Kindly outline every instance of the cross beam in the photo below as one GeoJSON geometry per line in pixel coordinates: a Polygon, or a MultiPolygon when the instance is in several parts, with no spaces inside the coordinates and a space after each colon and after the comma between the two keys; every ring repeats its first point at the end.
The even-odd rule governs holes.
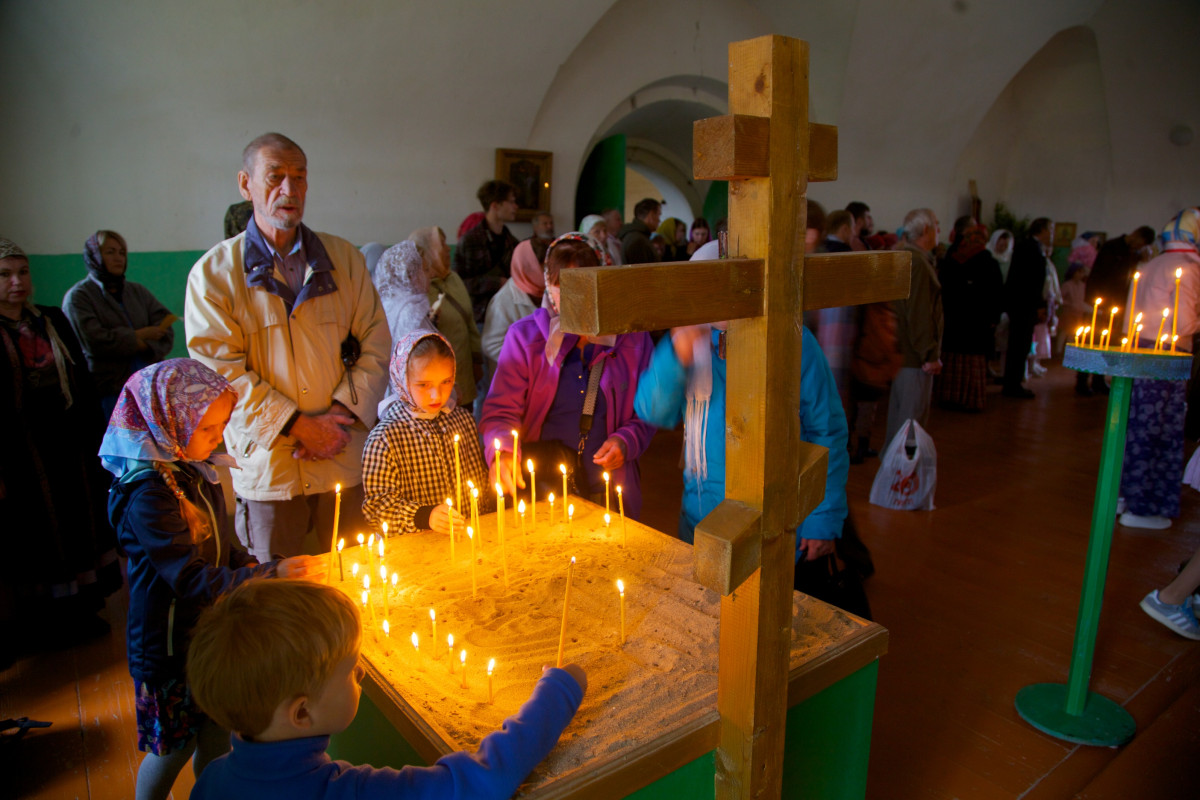
{"type": "Polygon", "coordinates": [[[561,273],[561,324],[564,331],[598,335],[731,319],[727,349],[726,436],[726,499],[698,525],[695,550],[696,577],[722,592],[719,649],[718,708],[721,718],[715,787],[717,798],[778,797],[781,793],[796,526],[823,499],[827,450],[800,441],[801,316],[804,309],[887,300],[908,296],[910,262],[906,254],[880,253],[805,257],[804,244],[807,181],[836,177],[836,129],[808,123],[808,44],[799,40],[770,36],[730,44],[730,116],[696,123],[694,146],[697,176],[729,179],[730,227],[745,259],[620,268],[567,270],[561,273]]]}

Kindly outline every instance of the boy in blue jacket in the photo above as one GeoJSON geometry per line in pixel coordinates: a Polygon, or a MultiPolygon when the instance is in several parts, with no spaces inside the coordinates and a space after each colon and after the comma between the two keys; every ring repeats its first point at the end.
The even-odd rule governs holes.
{"type": "Polygon", "coordinates": [[[234,732],[232,752],[211,762],[196,782],[191,799],[252,797],[256,800],[338,798],[507,798],[551,750],[577,710],[586,689],[586,675],[577,665],[545,669],[529,700],[495,732],[485,738],[476,753],[456,752],[443,757],[430,767],[376,768],[332,760],[326,753],[330,735],[345,730],[355,717],[361,692],[359,654],[362,630],[357,606],[339,590],[321,584],[284,581],[252,580],[236,588],[203,614],[196,629],[187,662],[189,680],[198,705],[217,722],[234,732]]]}
{"type": "MultiPolygon", "coordinates": [[[[640,377],[634,405],[638,417],[656,426],[671,428],[685,419],[685,452],[684,493],[679,524],[679,539],[693,544],[695,526],[725,498],[725,424],[726,370],[724,340],[727,322],[674,329],[659,341],[648,369],[640,377]]],[[[824,501],[797,528],[796,559],[814,560],[834,553],[834,540],[840,537],[848,511],[845,488],[848,474],[847,423],[828,362],[810,331],[803,327],[801,371],[801,440],[829,448],[828,468],[824,501]]]]}

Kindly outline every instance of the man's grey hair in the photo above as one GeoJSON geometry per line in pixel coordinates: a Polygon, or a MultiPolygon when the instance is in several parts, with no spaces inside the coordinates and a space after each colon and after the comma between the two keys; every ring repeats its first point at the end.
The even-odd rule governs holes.
{"type": "Polygon", "coordinates": [[[306,157],[301,147],[292,140],[280,133],[269,132],[255,138],[245,148],[242,155],[243,169],[248,175],[253,175],[257,155],[262,149],[271,148],[280,150],[297,152],[302,156],[306,157]]]}
{"type": "Polygon", "coordinates": [[[902,231],[904,240],[913,242],[922,237],[929,228],[936,228],[936,218],[933,211],[928,208],[918,208],[907,213],[903,220],[902,231]]]}

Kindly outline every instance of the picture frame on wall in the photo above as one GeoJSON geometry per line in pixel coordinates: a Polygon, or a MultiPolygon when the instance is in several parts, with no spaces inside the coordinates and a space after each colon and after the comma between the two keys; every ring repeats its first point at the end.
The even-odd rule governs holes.
{"type": "Polygon", "coordinates": [[[1054,227],[1055,234],[1053,244],[1054,248],[1069,248],[1076,236],[1077,224],[1073,222],[1055,222],[1054,227]]]}
{"type": "Polygon", "coordinates": [[[497,148],[495,178],[509,183],[514,186],[518,207],[516,221],[529,223],[537,211],[551,209],[552,163],[552,152],[497,148]]]}

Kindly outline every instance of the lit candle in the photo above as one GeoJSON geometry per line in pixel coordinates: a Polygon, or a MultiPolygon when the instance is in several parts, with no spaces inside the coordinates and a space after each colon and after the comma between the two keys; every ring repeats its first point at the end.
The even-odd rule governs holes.
{"type": "MultiPolygon", "coordinates": [[[[514,428],[511,432],[513,442],[512,455],[512,487],[515,498],[518,490],[517,488],[518,466],[519,461],[518,450],[518,431],[514,428]]],[[[516,509],[514,504],[514,515],[516,509]]],[[[514,525],[516,521],[514,517],[514,525]]]]}
{"type": "Polygon", "coordinates": [[[1177,268],[1176,275],[1174,305],[1174,313],[1172,317],[1171,344],[1171,353],[1175,352],[1176,341],[1178,337],[1176,335],[1177,325],[1178,309],[1182,272],[1182,268],[1177,268]]]}
{"type": "Polygon", "coordinates": [[[494,701],[493,686],[493,680],[492,676],[495,665],[495,658],[490,658],[487,666],[488,688],[488,703],[492,705],[494,701]]]}
{"type": "Polygon", "coordinates": [[[562,476],[562,485],[563,489],[562,494],[563,501],[566,502],[568,496],[567,481],[567,470],[565,464],[560,464],[559,469],[562,476]]]}
{"type": "Polygon", "coordinates": [[[610,486],[610,475],[606,470],[603,474],[603,478],[605,485],[605,499],[606,503],[605,507],[606,515],[610,512],[610,494],[609,490],[610,486]]]}
{"type": "Polygon", "coordinates": [[[1140,278],[1140,272],[1135,271],[1130,299],[1129,316],[1129,332],[1128,337],[1132,342],[1132,349],[1136,351],[1137,342],[1135,337],[1136,311],[1136,307],[1137,285],[1140,278]]]}
{"type": "MultiPolygon", "coordinates": [[[[479,491],[476,487],[471,487],[472,515],[473,527],[476,532],[480,532],[478,507],[479,491]]],[[[479,550],[482,551],[483,546],[482,537],[478,543],[479,550]]],[[[474,549],[473,551],[473,559],[474,557],[474,549]]]]}
{"type": "Polygon", "coordinates": [[[569,599],[573,569],[575,562],[575,557],[572,557],[569,564],[564,597],[564,602],[563,613],[560,631],[560,638],[556,666],[562,669],[564,661],[564,652],[566,635],[569,604],[569,599]]]}
{"type": "Polygon", "coordinates": [[[381,542],[380,546],[382,547],[382,538],[386,538],[388,535],[388,525],[385,521],[381,523],[382,535],[381,542]]]}
{"type": "Polygon", "coordinates": [[[622,646],[626,640],[625,627],[625,612],[624,585],[622,579],[617,579],[616,584],[619,592],[620,600],[620,639],[622,646]]]}
{"type": "Polygon", "coordinates": [[[355,561],[352,565],[352,580],[357,580],[359,569],[359,564],[355,561]]]}
{"type": "Polygon", "coordinates": [[[370,612],[373,626],[378,624],[373,602],[370,602],[370,575],[365,573],[363,581],[363,596],[370,608],[370,612]]]}
{"type": "Polygon", "coordinates": [[[1074,345],[1076,346],[1080,346],[1080,339],[1083,333],[1084,328],[1081,326],[1075,330],[1074,345]]]}
{"type": "Polygon", "coordinates": [[[604,517],[604,521],[606,530],[606,536],[608,535],[610,526],[611,518],[609,513],[605,513],[604,517]]]}
{"type": "Polygon", "coordinates": [[[1122,337],[1121,344],[1121,351],[1124,352],[1127,350],[1129,339],[1126,337],[1122,337]]]}
{"type": "Polygon", "coordinates": [[[384,540],[381,536],[377,544],[378,550],[378,554],[381,565],[385,558],[385,547],[384,540]]]}
{"type": "Polygon", "coordinates": [[[357,542],[359,547],[361,551],[365,544],[365,539],[364,534],[360,533],[356,536],[357,542]]]}
{"type": "MultiPolygon", "coordinates": [[[[1119,311],[1118,307],[1114,306],[1110,312],[1110,317],[1108,325],[1109,332],[1110,331],[1114,330],[1114,322],[1115,316],[1119,311]]],[[[1111,333],[1109,343],[1111,344],[1111,333]]]]}
{"type": "Polygon", "coordinates": [[[1162,313],[1162,317],[1158,331],[1155,338],[1154,350],[1159,350],[1160,342],[1164,341],[1162,331],[1165,325],[1165,322],[1169,315],[1170,309],[1164,308],[1162,313]]]}
{"type": "Polygon", "coordinates": [[[1106,348],[1108,344],[1108,340],[1110,332],[1109,329],[1103,329],[1101,336],[1101,349],[1106,348]]]}
{"type": "Polygon", "coordinates": [[[447,638],[448,648],[448,668],[451,675],[453,674],[454,662],[453,654],[454,644],[454,639],[453,634],[448,634],[447,638]]]}
{"type": "Polygon", "coordinates": [[[374,572],[375,562],[375,534],[371,533],[367,539],[366,547],[368,552],[368,564],[369,572],[374,572]]]}
{"type": "Polygon", "coordinates": [[[476,567],[475,544],[473,536],[474,532],[472,527],[468,526],[466,531],[471,543],[471,566],[472,588],[472,594],[473,600],[476,596],[476,567]]]}
{"type": "Polygon", "coordinates": [[[456,433],[454,437],[455,478],[455,500],[459,508],[463,508],[463,499],[461,479],[460,444],[460,435],[456,433]]]}
{"type": "Polygon", "coordinates": [[[390,612],[387,582],[387,570],[386,566],[381,564],[379,568],[381,581],[381,590],[384,600],[385,620],[389,617],[390,612]]]}
{"type": "Polygon", "coordinates": [[[391,582],[393,591],[396,591],[398,586],[398,574],[395,572],[391,572],[391,582]]]}
{"type": "Polygon", "coordinates": [[[452,564],[455,559],[455,541],[454,518],[454,506],[452,498],[447,498],[445,502],[449,510],[449,526],[450,548],[452,564]]]}
{"type": "Polygon", "coordinates": [[[1093,312],[1090,329],[1093,333],[1089,341],[1089,347],[1094,347],[1094,328],[1095,330],[1097,312],[1099,307],[1103,300],[1099,297],[1095,299],[1093,307],[1093,312]]]}
{"type": "Polygon", "coordinates": [[[344,539],[338,539],[337,549],[339,572],[339,580],[344,582],[344,577],[342,551],[344,546],[344,539]]]}
{"type": "Polygon", "coordinates": [[[340,516],[340,504],[341,500],[340,491],[340,482],[335,485],[335,509],[331,540],[330,549],[330,559],[327,583],[332,583],[332,577],[333,555],[335,550],[335,546],[338,540],[338,531],[340,516]]]}
{"type": "Polygon", "coordinates": [[[531,520],[532,524],[536,526],[536,491],[534,465],[531,459],[526,459],[526,468],[530,475],[530,506],[532,515],[531,520]]]}
{"type": "Polygon", "coordinates": [[[413,631],[410,638],[412,644],[414,649],[415,654],[419,659],[419,638],[417,632],[413,631]]]}
{"type": "Polygon", "coordinates": [[[618,495],[619,509],[622,525],[623,543],[623,547],[627,546],[627,526],[623,508],[623,498],[622,487],[618,484],[616,491],[618,495]]]}
{"type": "Polygon", "coordinates": [[[431,641],[436,641],[436,614],[435,609],[431,608],[429,610],[429,614],[431,622],[431,641]]]}
{"type": "Polygon", "coordinates": [[[1163,334],[1160,340],[1156,345],[1156,348],[1160,349],[1164,354],[1166,351],[1166,347],[1169,336],[1168,334],[1163,334]]]}
{"type": "MultiPolygon", "coordinates": [[[[390,626],[388,620],[385,619],[383,623],[383,630],[385,635],[385,639],[390,640],[390,626]]],[[[390,647],[385,647],[385,649],[390,649],[390,647]]]]}
{"type": "Polygon", "coordinates": [[[1085,326],[1083,334],[1084,338],[1088,338],[1087,337],[1091,330],[1090,326],[1085,326]]]}
{"type": "Polygon", "coordinates": [[[1140,338],[1140,335],[1143,329],[1143,325],[1139,323],[1136,327],[1132,350],[1136,354],[1140,338]]]}
{"type": "Polygon", "coordinates": [[[503,492],[501,483],[497,483],[495,487],[497,494],[497,523],[499,543],[501,548],[504,579],[506,589],[509,587],[509,581],[504,532],[504,518],[505,504],[503,492]]]}
{"type": "Polygon", "coordinates": [[[549,523],[547,524],[553,525],[553,517],[554,505],[555,497],[553,492],[548,493],[549,513],[549,523]]]}
{"type": "Polygon", "coordinates": [[[466,689],[467,687],[466,672],[465,664],[466,658],[466,652],[464,648],[460,652],[461,676],[461,688],[466,689]]]}
{"type": "Polygon", "coordinates": [[[572,535],[572,530],[573,514],[574,508],[573,504],[569,504],[567,511],[567,526],[568,536],[571,537],[572,535]]]}
{"type": "Polygon", "coordinates": [[[527,534],[525,520],[526,507],[524,501],[520,500],[518,504],[518,511],[520,516],[521,522],[522,541],[527,547],[527,534]]]}

